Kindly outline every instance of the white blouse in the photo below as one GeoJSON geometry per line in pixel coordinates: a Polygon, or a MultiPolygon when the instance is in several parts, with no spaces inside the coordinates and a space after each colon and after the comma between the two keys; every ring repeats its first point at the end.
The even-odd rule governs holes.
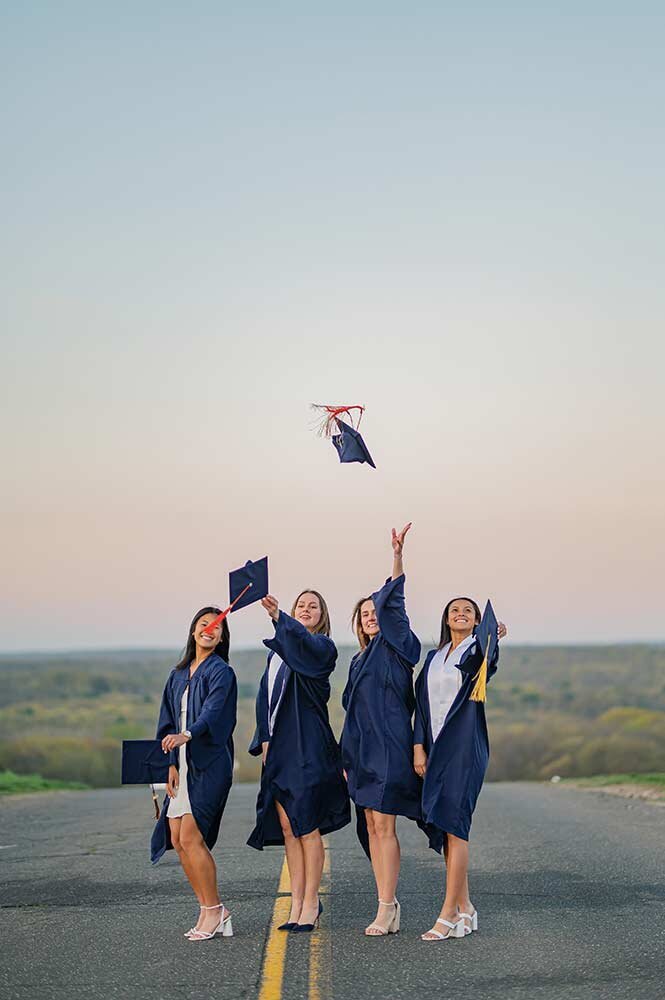
{"type": "Polygon", "coordinates": [[[450,642],[440,649],[431,660],[428,673],[428,693],[432,733],[433,739],[436,740],[442,728],[463,681],[463,675],[457,666],[465,652],[475,643],[475,635],[470,635],[460,643],[446,660],[452,644],[450,642]]]}
{"type": "Polygon", "coordinates": [[[268,715],[269,735],[272,736],[276,717],[280,706],[284,690],[284,682],[278,696],[278,700],[272,713],[270,713],[270,708],[275,684],[278,672],[283,662],[281,658],[275,653],[270,661],[268,676],[268,715]]]}

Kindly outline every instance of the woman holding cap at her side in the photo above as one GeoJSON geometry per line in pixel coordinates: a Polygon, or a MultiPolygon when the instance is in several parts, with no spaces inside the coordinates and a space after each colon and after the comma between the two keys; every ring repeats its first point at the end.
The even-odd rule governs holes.
{"type": "Polygon", "coordinates": [[[197,612],[191,623],[183,656],[168,678],[163,695],[156,738],[162,741],[162,750],[170,755],[167,798],[152,836],[151,859],[154,864],[171,846],[177,851],[183,868],[200,904],[200,914],[196,925],[185,934],[191,941],[208,940],[217,934],[232,936],[231,915],[219,900],[215,862],[210,852],[216,841],[222,816],[232,781],[234,752],[232,735],[236,724],[237,686],[235,675],[227,661],[230,641],[227,619],[219,621],[220,611],[214,607],[206,607],[197,612]]]}
{"type": "Polygon", "coordinates": [[[357,602],[352,619],[361,649],[350,664],[348,680],[342,700],[346,715],[341,741],[343,761],[347,776],[349,793],[356,806],[358,837],[371,862],[378,892],[378,910],[375,920],[364,930],[367,936],[381,936],[399,931],[400,905],[395,896],[400,866],[400,847],[396,832],[396,816],[401,815],[419,821],[421,814],[421,783],[413,769],[413,739],[412,716],[414,711],[413,668],[420,658],[421,643],[411,630],[405,607],[403,561],[403,545],[410,523],[398,534],[392,529],[393,567],[392,576],[378,592],[357,602]]]}
{"type": "Polygon", "coordinates": [[[484,681],[497,671],[498,659],[498,640],[508,634],[505,625],[496,621],[488,603],[492,623],[485,626],[488,614],[483,618],[483,627],[494,632],[484,650],[473,632],[481,622],[480,608],[470,598],[457,598],[448,602],[443,612],[439,646],[429,652],[416,682],[416,714],[414,734],[414,771],[424,779],[422,803],[423,818],[431,846],[440,851],[443,844],[446,867],[446,894],[440,913],[433,927],[421,936],[423,940],[445,940],[452,937],[463,937],[478,928],[478,915],[470,900],[468,881],[468,839],[472,816],[489,760],[489,745],[484,706],[484,681]]]}
{"type": "Polygon", "coordinates": [[[350,805],[342,771],[340,751],[329,723],[327,705],[330,694],[329,678],[335,666],[338,651],[330,638],[330,621],[326,603],[319,592],[307,588],[299,594],[289,615],[279,609],[277,600],[269,594],[261,602],[274,624],[275,636],[264,641],[270,652],[256,700],[257,727],[249,753],[262,756],[263,768],[257,806],[257,823],[248,840],[249,845],[259,850],[268,845],[284,845],[291,884],[291,907],[288,920],[278,929],[293,932],[312,931],[318,924],[322,909],[319,892],[324,860],[322,835],[341,828],[350,822],[350,805]]]}

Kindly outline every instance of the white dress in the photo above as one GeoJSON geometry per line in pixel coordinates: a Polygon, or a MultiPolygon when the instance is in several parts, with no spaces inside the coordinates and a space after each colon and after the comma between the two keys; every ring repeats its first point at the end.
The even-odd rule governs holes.
{"type": "Polygon", "coordinates": [[[466,650],[475,642],[475,635],[472,634],[461,642],[457,648],[451,652],[451,645],[450,641],[436,653],[430,664],[428,676],[428,693],[432,733],[433,739],[436,740],[444,725],[447,716],[456,698],[462,683],[463,677],[462,673],[457,666],[466,650]]]}
{"type": "MultiPolygon", "coordinates": [[[[186,814],[192,814],[188,791],[187,775],[186,744],[179,747],[179,782],[176,796],[169,801],[167,812],[168,818],[179,818],[186,814]]],[[[187,728],[188,685],[182,695],[181,706],[180,733],[187,728]]]]}

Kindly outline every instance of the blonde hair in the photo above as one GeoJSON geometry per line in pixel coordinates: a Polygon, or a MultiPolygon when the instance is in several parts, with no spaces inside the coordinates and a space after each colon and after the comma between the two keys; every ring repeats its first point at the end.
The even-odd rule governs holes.
{"type": "Polygon", "coordinates": [[[355,606],[352,615],[352,627],[358,639],[361,650],[366,649],[369,644],[370,639],[362,626],[361,610],[364,603],[373,599],[371,595],[359,600],[355,606]]]}
{"type": "Polygon", "coordinates": [[[308,594],[314,595],[319,601],[321,612],[321,616],[319,621],[315,627],[309,630],[313,634],[323,634],[330,638],[331,627],[328,608],[324,598],[319,592],[311,588],[306,588],[300,592],[293,603],[291,613],[291,617],[295,617],[295,613],[298,602],[303,595],[308,594]]]}

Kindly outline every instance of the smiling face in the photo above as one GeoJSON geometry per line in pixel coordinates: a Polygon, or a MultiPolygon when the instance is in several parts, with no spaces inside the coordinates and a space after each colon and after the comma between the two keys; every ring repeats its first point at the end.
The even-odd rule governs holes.
{"type": "Polygon", "coordinates": [[[217,616],[211,613],[206,613],[196,620],[193,632],[195,643],[198,649],[207,653],[212,652],[216,647],[220,641],[222,632],[222,623],[217,624],[208,635],[204,631],[217,616]]]}
{"type": "Polygon", "coordinates": [[[447,611],[446,622],[452,636],[458,639],[464,638],[472,634],[474,626],[478,623],[479,619],[477,609],[474,603],[466,598],[457,598],[450,602],[447,611]]]}
{"type": "Polygon", "coordinates": [[[310,631],[314,630],[321,620],[322,614],[322,610],[320,601],[317,595],[311,592],[304,592],[298,598],[295,604],[293,612],[293,617],[310,631]]]}
{"type": "Polygon", "coordinates": [[[374,603],[371,599],[363,601],[360,610],[359,619],[362,629],[368,637],[370,639],[377,635],[380,631],[376,615],[374,603]]]}

